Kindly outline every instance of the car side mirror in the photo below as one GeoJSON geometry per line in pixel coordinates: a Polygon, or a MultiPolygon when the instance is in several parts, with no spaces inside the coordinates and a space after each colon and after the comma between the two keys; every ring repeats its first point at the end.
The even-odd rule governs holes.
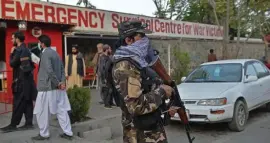
{"type": "Polygon", "coordinates": [[[253,82],[258,80],[258,77],[256,76],[246,75],[245,78],[245,83],[253,82]]]}
{"type": "Polygon", "coordinates": [[[187,77],[182,77],[181,80],[182,83],[186,78],[187,77]]]}

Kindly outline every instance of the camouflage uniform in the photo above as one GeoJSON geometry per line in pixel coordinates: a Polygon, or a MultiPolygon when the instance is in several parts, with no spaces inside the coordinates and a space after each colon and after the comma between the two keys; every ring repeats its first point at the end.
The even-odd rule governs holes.
{"type": "Polygon", "coordinates": [[[123,136],[124,143],[167,143],[167,139],[164,127],[161,123],[156,130],[148,130],[150,131],[136,129],[132,121],[132,115],[141,115],[149,113],[155,111],[162,103],[162,99],[165,95],[165,91],[157,86],[153,85],[151,91],[143,95],[143,90],[141,87],[141,82],[142,80],[140,75],[140,71],[132,64],[128,61],[123,60],[115,64],[112,70],[113,74],[114,83],[116,88],[119,92],[121,97],[122,95],[124,100],[122,103],[122,108],[121,106],[122,114],[123,136]]]}

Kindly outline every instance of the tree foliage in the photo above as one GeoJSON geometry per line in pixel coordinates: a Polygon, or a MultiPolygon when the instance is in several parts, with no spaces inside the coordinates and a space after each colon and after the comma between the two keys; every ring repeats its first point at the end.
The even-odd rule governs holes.
{"type": "MultiPolygon", "coordinates": [[[[268,0],[246,0],[247,7],[248,11],[247,17],[251,20],[255,22],[251,23],[255,25],[254,28],[252,35],[252,36],[260,38],[264,35],[269,33],[270,31],[270,10],[270,1],[268,0]]],[[[249,22],[248,25],[252,22],[247,21],[249,22]]],[[[251,26],[253,26],[252,24],[251,26]]]]}
{"type": "Polygon", "coordinates": [[[178,63],[173,65],[175,65],[175,66],[173,70],[172,76],[173,78],[176,82],[176,84],[180,84],[181,82],[181,78],[188,75],[189,69],[189,65],[191,60],[189,54],[186,52],[180,51],[179,49],[175,48],[174,47],[173,54],[175,59],[175,63],[178,63]]]}
{"type": "Polygon", "coordinates": [[[188,0],[153,0],[154,3],[157,9],[157,10],[154,14],[157,16],[155,17],[166,19],[173,19],[179,20],[183,18],[184,17],[182,17],[187,10],[188,6],[188,0]]]}
{"type": "MultiPolygon", "coordinates": [[[[159,18],[179,20],[186,21],[218,25],[219,24],[222,26],[225,21],[227,7],[226,4],[227,0],[153,0],[156,6],[157,10],[155,14],[159,18]],[[217,18],[214,17],[216,12],[217,18]]],[[[270,18],[270,0],[229,0],[230,6],[230,20],[229,18],[230,35],[237,36],[237,31],[239,28],[241,37],[246,37],[244,36],[249,35],[252,37],[261,38],[261,31],[265,30],[265,28],[270,18]],[[263,22],[264,24],[263,29],[262,26],[263,22]]],[[[270,32],[270,25],[269,30],[270,32]]]]}

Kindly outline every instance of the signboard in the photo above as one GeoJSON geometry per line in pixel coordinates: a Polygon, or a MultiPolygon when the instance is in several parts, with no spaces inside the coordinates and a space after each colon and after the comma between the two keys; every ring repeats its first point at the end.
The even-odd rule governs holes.
{"type": "Polygon", "coordinates": [[[42,30],[38,27],[34,27],[32,30],[32,35],[37,38],[42,35],[42,30]]]}
{"type": "Polygon", "coordinates": [[[148,28],[154,32],[152,35],[174,37],[198,38],[207,39],[223,39],[223,28],[219,29],[219,26],[180,21],[166,20],[150,17],[138,15],[120,13],[116,12],[106,11],[101,10],[87,9],[80,7],[70,6],[52,3],[22,0],[0,0],[0,19],[7,19],[31,21],[35,21],[66,24],[75,25],[74,30],[84,31],[117,33],[117,24],[122,21],[136,19],[140,20],[144,23],[146,23],[150,26],[148,28]]]}

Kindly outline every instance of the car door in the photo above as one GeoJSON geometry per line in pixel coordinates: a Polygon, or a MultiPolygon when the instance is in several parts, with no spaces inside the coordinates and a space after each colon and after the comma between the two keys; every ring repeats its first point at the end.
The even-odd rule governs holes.
{"type": "Polygon", "coordinates": [[[259,103],[265,102],[269,100],[270,98],[270,94],[269,89],[270,91],[270,85],[269,87],[270,81],[269,70],[267,70],[267,68],[262,63],[258,62],[254,62],[253,64],[257,73],[259,84],[261,89],[260,93],[261,91],[261,97],[259,97],[259,103]]]}
{"type": "MultiPolygon", "coordinates": [[[[256,81],[252,82],[244,83],[243,86],[242,92],[247,102],[248,106],[249,109],[254,107],[259,102],[258,99],[260,96],[260,88],[261,88],[259,84],[259,81],[256,81]]],[[[257,76],[257,71],[256,73],[255,67],[254,67],[252,62],[248,63],[245,66],[244,79],[247,76],[257,76]]]]}

